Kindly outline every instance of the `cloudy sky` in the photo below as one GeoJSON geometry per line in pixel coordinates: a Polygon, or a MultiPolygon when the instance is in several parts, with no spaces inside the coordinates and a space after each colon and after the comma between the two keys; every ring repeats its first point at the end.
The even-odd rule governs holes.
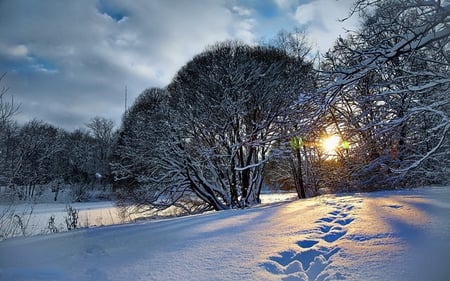
{"type": "Polygon", "coordinates": [[[238,39],[250,44],[272,38],[281,28],[290,31],[297,27],[306,31],[313,46],[321,51],[327,51],[339,34],[345,35],[345,29],[355,29],[359,19],[353,18],[343,23],[336,21],[348,15],[353,0],[137,0],[131,1],[109,0],[30,0],[0,0],[0,74],[7,73],[0,83],[0,89],[7,86],[9,95],[14,95],[15,102],[20,104],[20,112],[15,118],[21,123],[34,118],[71,130],[83,127],[94,115],[113,119],[118,127],[125,107],[125,87],[128,94],[128,105],[132,104],[137,95],[147,88],[166,86],[180,68],[194,56],[215,42],[230,39],[238,39]]]}

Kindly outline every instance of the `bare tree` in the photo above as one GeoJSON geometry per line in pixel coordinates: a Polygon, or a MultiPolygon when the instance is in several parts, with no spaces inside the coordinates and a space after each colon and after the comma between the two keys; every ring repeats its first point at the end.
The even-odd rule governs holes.
{"type": "MultiPolygon", "coordinates": [[[[8,100],[7,96],[9,88],[3,86],[0,90],[0,185],[4,184],[11,186],[15,171],[14,164],[16,135],[17,137],[18,125],[14,121],[13,117],[18,113],[20,106],[15,104],[13,94],[8,100]]],[[[5,77],[6,73],[3,73],[0,77],[0,83],[5,77]]]]}
{"type": "Polygon", "coordinates": [[[107,146],[112,142],[113,138],[113,134],[114,122],[110,119],[105,118],[97,116],[93,118],[86,125],[91,131],[94,137],[103,145],[107,146]]]}
{"type": "Polygon", "coordinates": [[[184,212],[190,213],[198,210],[194,206],[201,209],[204,204],[196,204],[195,196],[190,189],[185,172],[185,167],[182,156],[177,154],[179,142],[177,137],[173,132],[168,107],[168,94],[164,89],[152,88],[141,93],[133,105],[124,116],[113,155],[112,170],[114,177],[114,186],[119,189],[119,205],[126,206],[132,205],[137,207],[134,211],[160,211],[172,206],[178,207],[184,212]]]}
{"type": "Polygon", "coordinates": [[[312,48],[310,43],[307,38],[305,31],[295,27],[293,31],[280,30],[274,38],[268,41],[268,46],[273,46],[280,49],[284,51],[291,56],[293,56],[302,60],[307,60],[307,56],[310,55],[312,48]]]}
{"type": "Polygon", "coordinates": [[[263,180],[262,174],[265,164],[273,156],[275,144],[285,137],[280,135],[280,127],[284,126],[289,114],[293,112],[296,95],[303,90],[310,80],[308,75],[311,65],[279,49],[267,47],[252,47],[236,42],[226,42],[214,45],[203,53],[197,56],[180,70],[169,87],[171,106],[176,117],[177,131],[180,137],[182,151],[184,152],[187,174],[191,187],[197,195],[216,209],[248,206],[258,203],[263,180]]]}
{"type": "Polygon", "coordinates": [[[105,118],[96,116],[89,121],[86,125],[90,130],[93,136],[96,141],[96,145],[95,149],[96,153],[95,162],[95,175],[100,178],[103,183],[107,182],[110,175],[110,168],[109,166],[111,158],[112,148],[114,137],[114,123],[112,120],[105,118]]]}
{"type": "Polygon", "coordinates": [[[360,31],[346,38],[340,38],[333,49],[327,56],[321,77],[323,86],[319,93],[324,94],[323,110],[327,110],[334,126],[340,130],[345,138],[353,140],[353,152],[359,154],[360,164],[352,163],[353,175],[366,178],[361,184],[376,183],[382,187],[381,180],[389,187],[408,182],[420,184],[418,179],[433,178],[429,169],[439,162],[444,163],[443,173],[448,165],[449,132],[450,80],[449,40],[450,30],[450,6],[440,1],[398,0],[377,0],[373,1],[356,1],[353,13],[363,16],[363,25],[360,31]]]}
{"type": "MultiPolygon", "coordinates": [[[[13,95],[11,95],[10,101],[7,101],[6,97],[7,93],[10,89],[4,86],[0,89],[0,129],[6,126],[11,120],[14,115],[17,114],[20,106],[15,104],[13,95]]],[[[3,80],[7,73],[3,73],[0,77],[0,82],[3,80]]]]}
{"type": "Polygon", "coordinates": [[[21,187],[18,193],[20,199],[27,199],[35,197],[36,185],[48,184],[54,177],[55,166],[58,164],[53,157],[62,149],[62,143],[58,140],[59,134],[58,129],[41,121],[31,120],[25,124],[20,128],[18,141],[16,144],[16,156],[14,160],[15,165],[14,182],[21,187]]]}

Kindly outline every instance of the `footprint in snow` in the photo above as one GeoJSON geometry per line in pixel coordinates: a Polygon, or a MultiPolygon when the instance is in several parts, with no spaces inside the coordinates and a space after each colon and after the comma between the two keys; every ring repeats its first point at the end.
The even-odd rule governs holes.
{"type": "Polygon", "coordinates": [[[404,206],[398,205],[383,205],[383,207],[386,207],[394,209],[399,209],[403,207],[404,206]]]}
{"type": "Polygon", "coordinates": [[[331,230],[332,226],[330,225],[321,225],[317,228],[319,228],[320,232],[325,233],[327,233],[331,230]]]}
{"type": "Polygon", "coordinates": [[[325,218],[320,218],[320,219],[316,221],[316,223],[325,222],[331,222],[337,218],[333,217],[323,217],[325,218]]]}
{"type": "Polygon", "coordinates": [[[327,214],[334,215],[335,216],[339,214],[341,212],[339,210],[335,210],[335,211],[330,212],[327,214]]]}
{"type": "Polygon", "coordinates": [[[337,253],[341,249],[338,247],[331,248],[325,247],[319,247],[316,249],[310,249],[298,253],[292,250],[280,252],[278,256],[270,257],[268,261],[260,265],[273,274],[286,276],[281,280],[315,280],[331,262],[330,258],[337,253]],[[306,279],[291,279],[300,276],[306,277],[306,279]]]}
{"type": "Polygon", "coordinates": [[[337,240],[344,236],[347,232],[346,230],[339,230],[337,231],[333,231],[324,235],[322,238],[325,241],[329,243],[335,242],[337,240]]]}
{"type": "Polygon", "coordinates": [[[108,253],[105,249],[100,246],[96,245],[90,245],[92,246],[88,246],[85,250],[85,254],[88,255],[103,256],[108,255],[108,253]]]}
{"type": "Polygon", "coordinates": [[[276,275],[280,275],[281,280],[327,280],[330,276],[325,272],[328,265],[332,263],[331,257],[341,250],[336,246],[331,245],[348,233],[344,228],[354,221],[354,218],[349,218],[349,212],[354,209],[354,205],[341,204],[334,202],[327,202],[326,204],[333,207],[336,210],[329,212],[327,216],[321,218],[316,221],[318,231],[309,238],[295,242],[302,249],[298,251],[291,250],[279,252],[277,256],[271,256],[268,261],[261,264],[268,272],[276,275]],[[328,247],[320,246],[324,243],[331,246],[328,247]]]}
{"type": "Polygon", "coordinates": [[[314,240],[301,240],[303,241],[298,241],[297,244],[302,248],[310,248],[317,244],[320,241],[314,240]]]}
{"type": "Polygon", "coordinates": [[[336,221],[336,223],[342,226],[345,226],[349,224],[355,220],[352,218],[348,218],[346,219],[341,219],[336,221]]]}

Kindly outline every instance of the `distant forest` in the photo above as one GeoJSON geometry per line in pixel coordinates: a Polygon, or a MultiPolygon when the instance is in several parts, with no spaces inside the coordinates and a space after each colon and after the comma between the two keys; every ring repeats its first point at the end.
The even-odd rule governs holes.
{"type": "Polygon", "coordinates": [[[83,200],[84,190],[92,188],[110,190],[121,204],[135,204],[144,208],[163,209],[175,205],[189,213],[207,209],[242,208],[258,204],[262,188],[294,190],[300,199],[327,192],[368,191],[429,185],[450,184],[450,162],[450,5],[445,1],[377,0],[373,1],[356,1],[353,12],[362,18],[361,29],[336,40],[334,47],[324,54],[314,55],[305,35],[301,30],[280,31],[275,38],[254,46],[235,41],[219,42],[197,55],[181,68],[167,87],[145,89],[124,115],[118,131],[111,120],[96,116],[82,129],[69,132],[38,120],[19,125],[15,119],[19,106],[12,101],[7,85],[0,86],[0,186],[15,200],[28,200],[40,195],[40,186],[51,187],[56,196],[61,186],[72,186],[77,200],[83,200]],[[326,148],[324,142],[332,136],[337,140],[333,149],[326,148]]]}

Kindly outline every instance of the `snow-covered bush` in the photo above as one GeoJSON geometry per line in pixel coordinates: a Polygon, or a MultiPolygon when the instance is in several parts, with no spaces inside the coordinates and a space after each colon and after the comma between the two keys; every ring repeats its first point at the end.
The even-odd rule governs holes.
{"type": "Polygon", "coordinates": [[[67,229],[68,230],[72,230],[78,228],[78,210],[69,205],[66,207],[67,216],[65,217],[65,221],[67,229]]]}
{"type": "Polygon", "coordinates": [[[48,223],[47,228],[50,233],[55,233],[59,231],[59,230],[56,225],[55,222],[55,216],[53,215],[51,215],[48,221],[48,223]]]}

